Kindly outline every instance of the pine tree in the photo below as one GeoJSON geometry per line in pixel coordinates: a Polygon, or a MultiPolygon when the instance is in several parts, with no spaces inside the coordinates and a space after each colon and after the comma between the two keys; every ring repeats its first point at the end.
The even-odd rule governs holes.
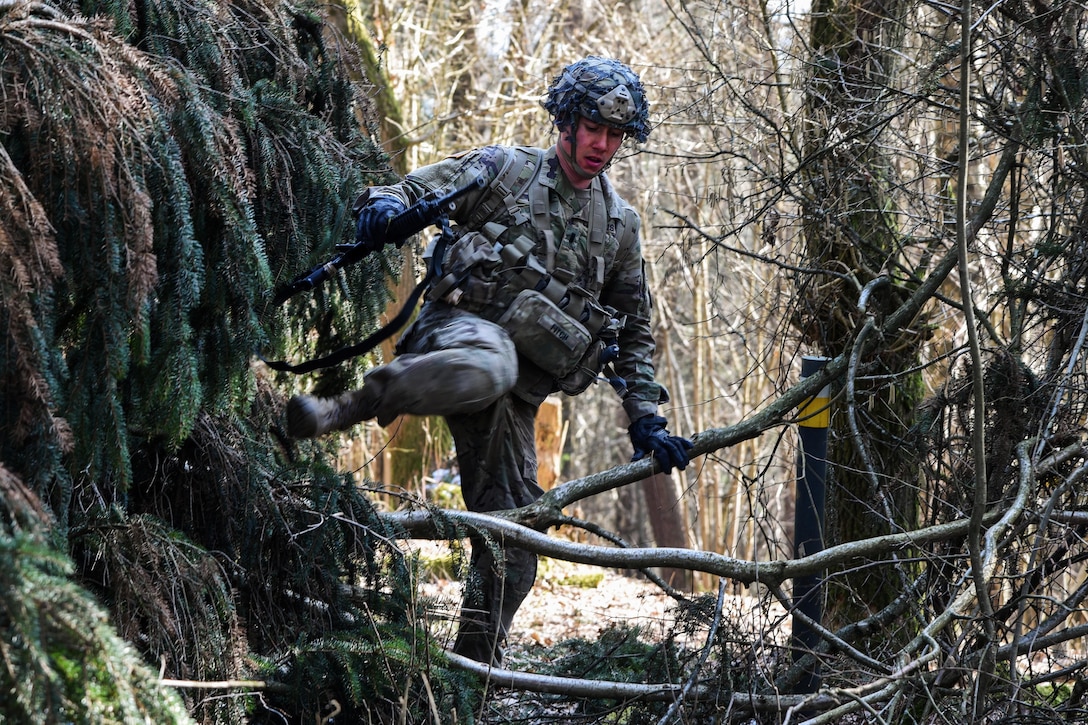
{"type": "MultiPolygon", "coordinates": [[[[324,27],[315,4],[275,2],[16,2],[0,4],[0,323],[5,339],[0,348],[0,550],[0,615],[5,661],[0,688],[16,695],[0,705],[0,718],[19,721],[216,722],[261,721],[262,704],[310,720],[333,700],[349,718],[428,706],[419,670],[435,656],[411,615],[409,570],[351,477],[334,471],[320,446],[296,449],[280,431],[283,396],[297,381],[271,377],[254,354],[303,359],[364,337],[386,300],[384,280],[399,262],[395,252],[367,258],[318,291],[275,307],[270,291],[331,256],[336,244],[351,240],[350,203],[363,186],[390,178],[388,161],[373,140],[373,116],[352,50],[324,27]],[[261,698],[209,698],[183,690],[188,710],[153,675],[159,665],[170,679],[217,680],[258,679],[273,683],[261,698]]],[[[468,684],[432,669],[428,685],[450,708],[468,708],[468,684]]],[[[317,387],[356,383],[365,361],[357,359],[318,376],[317,387]]]]}

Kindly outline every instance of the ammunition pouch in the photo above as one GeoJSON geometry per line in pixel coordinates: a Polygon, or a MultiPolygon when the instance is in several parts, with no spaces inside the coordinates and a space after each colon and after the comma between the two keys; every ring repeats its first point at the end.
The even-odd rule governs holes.
{"type": "Polygon", "coordinates": [[[622,323],[609,316],[609,322],[601,328],[609,331],[610,341],[598,337],[541,293],[534,290],[523,290],[498,321],[513,341],[519,353],[556,379],[559,390],[569,395],[578,395],[599,379],[604,367],[616,354],[614,336],[615,328],[622,323]]]}
{"type": "Polygon", "coordinates": [[[460,237],[449,249],[442,268],[443,274],[431,287],[428,293],[428,299],[441,300],[471,312],[478,312],[490,306],[495,300],[500,286],[499,273],[501,259],[493,241],[477,232],[469,232],[460,237]]]}

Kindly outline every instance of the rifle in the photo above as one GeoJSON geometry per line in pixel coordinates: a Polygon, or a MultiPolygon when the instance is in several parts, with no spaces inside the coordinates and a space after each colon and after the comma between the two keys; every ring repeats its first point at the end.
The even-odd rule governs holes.
{"type": "Polygon", "coordinates": [[[388,221],[382,245],[375,247],[370,244],[370,240],[358,240],[354,243],[337,245],[338,254],[328,262],[295,279],[291,284],[277,292],[273,301],[277,306],[296,293],[314,288],[330,277],[342,266],[359,261],[371,252],[392,241],[399,247],[410,237],[433,224],[439,225],[442,231],[425,277],[416,286],[396,316],[380,329],[359,343],[344,347],[324,357],[293,365],[286,361],[271,361],[259,356],[273,370],[299,374],[334,365],[367,352],[401,328],[410,317],[423,292],[439,275],[445,247],[453,238],[447,214],[454,209],[454,200],[475,189],[483,189],[488,182],[483,176],[477,176],[473,181],[460,188],[433,199],[426,197],[388,221]]]}
{"type": "Polygon", "coordinates": [[[479,175],[468,184],[436,198],[425,197],[404,211],[389,220],[384,235],[385,239],[375,247],[370,239],[357,240],[353,243],[336,245],[337,254],[330,260],[297,277],[291,283],[278,289],[273,298],[273,305],[278,306],[294,295],[307,290],[312,290],[334,275],[340,268],[360,261],[370,253],[389,243],[393,243],[398,247],[402,246],[409,238],[434,224],[439,224],[454,207],[454,201],[471,191],[481,189],[486,185],[486,179],[479,175]]]}

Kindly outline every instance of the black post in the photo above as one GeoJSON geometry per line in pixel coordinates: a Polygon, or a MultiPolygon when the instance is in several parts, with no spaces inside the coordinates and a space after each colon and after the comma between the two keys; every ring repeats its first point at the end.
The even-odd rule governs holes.
{"type": "MultiPolygon", "coordinates": [[[[815,396],[802,405],[799,411],[798,432],[801,450],[797,460],[797,475],[795,511],[794,558],[815,554],[823,549],[826,467],[829,414],[829,391],[826,386],[815,396]]],[[[801,612],[815,622],[822,623],[823,596],[822,575],[814,574],[796,578],[793,583],[793,603],[795,612],[801,612]]],[[[800,621],[795,613],[792,624],[792,656],[795,661],[812,650],[820,640],[816,632],[800,621]]],[[[815,660],[797,687],[797,693],[812,693],[818,691],[821,681],[819,662],[815,660]]],[[[805,356],[802,360],[801,379],[818,372],[829,360],[823,357],[805,356]]]]}

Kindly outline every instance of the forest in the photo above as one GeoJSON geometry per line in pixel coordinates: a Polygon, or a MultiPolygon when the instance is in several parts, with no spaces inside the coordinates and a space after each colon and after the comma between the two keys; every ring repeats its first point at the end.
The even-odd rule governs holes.
{"type": "Polygon", "coordinates": [[[399,4],[262,0],[0,0],[0,630],[0,723],[1039,723],[1088,721],[1088,493],[1088,140],[1088,9],[1069,0],[903,1],[433,0],[399,4]],[[407,418],[386,430],[368,422],[341,436],[298,442],[285,435],[284,404],[294,392],[339,393],[392,353],[390,344],[305,376],[274,371],[265,360],[312,360],[364,339],[392,317],[421,272],[425,237],[347,265],[323,286],[279,304],[273,292],[353,239],[352,202],[362,189],[463,150],[492,143],[549,146],[556,138],[540,100],[557,70],[586,54],[619,58],[639,73],[650,97],[652,131],[646,144],[625,143],[608,176],[641,214],[643,253],[654,297],[658,376],[671,390],[670,426],[694,441],[692,465],[667,477],[632,451],[609,386],[556,401],[555,484],[536,505],[491,516],[466,512],[434,473],[450,462],[450,439],[439,420],[407,418]],[[470,531],[559,559],[649,578],[672,599],[671,630],[653,639],[633,627],[557,648],[515,671],[475,667],[446,651],[418,586],[430,567],[411,542],[446,542],[455,571],[470,531]],[[805,473],[802,430],[826,417],[826,507],[813,550],[794,527],[805,473]],[[728,595],[749,602],[743,623],[722,604],[728,595]],[[594,667],[573,667],[565,651],[580,652],[594,667]],[[827,363],[802,376],[806,359],[827,363]]]}

